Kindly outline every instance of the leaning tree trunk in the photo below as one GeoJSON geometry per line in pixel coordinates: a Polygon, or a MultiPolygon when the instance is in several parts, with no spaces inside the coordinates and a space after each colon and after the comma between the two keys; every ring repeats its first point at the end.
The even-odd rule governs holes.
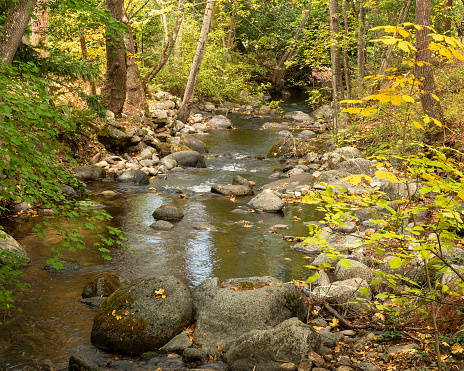
{"type": "Polygon", "coordinates": [[[127,72],[127,103],[148,113],[148,105],[138,67],[134,40],[129,20],[126,15],[123,19],[127,29],[126,37],[124,39],[124,44],[127,52],[131,54],[126,57],[127,72]]]}
{"type": "Polygon", "coordinates": [[[287,70],[285,63],[291,61],[296,55],[298,51],[296,44],[304,28],[310,13],[312,2],[310,2],[308,8],[303,11],[303,18],[291,43],[288,47],[285,53],[278,62],[276,67],[271,78],[271,84],[278,89],[282,87],[284,82],[284,77],[287,70]]]}
{"type": "MultiPolygon", "coordinates": [[[[79,36],[79,40],[81,49],[82,59],[88,63],[91,64],[91,59],[89,55],[86,42],[85,37],[82,30],[79,30],[80,35],[79,36]]],[[[96,88],[96,84],[94,79],[93,79],[89,82],[90,88],[90,94],[95,96],[97,93],[96,88]]]]}
{"type": "Polygon", "coordinates": [[[339,30],[338,7],[338,0],[330,0],[329,6],[330,20],[331,42],[332,77],[334,108],[334,126],[337,127],[337,122],[340,111],[340,101],[344,99],[343,83],[342,79],[341,62],[341,55],[340,46],[338,38],[339,30]]]}
{"type": "Polygon", "coordinates": [[[37,0],[20,0],[13,3],[8,12],[7,18],[2,30],[2,34],[0,37],[0,58],[3,63],[11,64],[22,39],[24,33],[30,20],[32,12],[37,3],[37,0]]]}
{"type": "MultiPolygon", "coordinates": [[[[122,112],[126,96],[127,77],[123,35],[117,30],[107,24],[106,37],[106,52],[107,62],[106,83],[102,93],[108,95],[105,102],[107,109],[118,115],[122,112]]],[[[106,5],[113,18],[122,23],[123,15],[123,0],[106,0],[106,5]]]]}
{"type": "Polygon", "coordinates": [[[343,7],[344,29],[344,33],[343,54],[344,68],[345,82],[347,94],[347,99],[351,100],[351,80],[349,64],[348,57],[348,29],[347,6],[347,0],[343,0],[343,7]]]}
{"type": "Polygon", "coordinates": [[[178,5],[178,11],[176,21],[172,33],[160,58],[157,63],[147,74],[143,79],[143,87],[146,94],[149,95],[148,88],[149,84],[156,75],[164,66],[168,61],[177,39],[183,20],[184,10],[184,6],[185,0],[179,0],[178,5]]]}
{"type": "Polygon", "coordinates": [[[183,99],[177,115],[178,120],[185,122],[190,114],[193,99],[193,95],[199,71],[205,51],[208,34],[213,12],[214,0],[208,0],[205,11],[203,21],[196,53],[194,58],[185,90],[183,99]]]}
{"type": "Polygon", "coordinates": [[[227,50],[230,52],[232,45],[234,37],[235,31],[235,23],[236,9],[236,5],[234,0],[232,3],[232,5],[231,18],[230,23],[227,41],[227,50]]]}
{"type": "MultiPolygon", "coordinates": [[[[435,91],[435,86],[431,64],[432,60],[431,50],[429,49],[430,41],[430,30],[427,26],[431,26],[431,0],[416,0],[416,18],[415,23],[424,27],[416,32],[416,62],[424,62],[420,66],[416,63],[415,68],[415,76],[420,85],[420,99],[424,114],[441,122],[444,128],[446,123],[440,102],[434,99],[435,91]]],[[[432,122],[426,127],[425,140],[429,144],[433,144],[443,140],[445,135],[445,131],[432,122]]]]}
{"type": "Polygon", "coordinates": [[[362,0],[359,5],[360,6],[359,15],[358,20],[359,18],[359,28],[357,38],[357,64],[358,68],[357,72],[358,86],[361,90],[364,85],[364,78],[366,74],[365,69],[366,58],[365,35],[366,12],[366,8],[364,7],[364,3],[362,0]]]}

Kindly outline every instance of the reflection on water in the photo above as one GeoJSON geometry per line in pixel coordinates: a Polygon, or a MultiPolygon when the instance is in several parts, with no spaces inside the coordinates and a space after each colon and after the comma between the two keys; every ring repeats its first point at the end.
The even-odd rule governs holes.
{"type": "MultiPolygon", "coordinates": [[[[7,231],[17,238],[30,255],[32,262],[24,271],[24,279],[32,288],[16,301],[23,311],[7,313],[0,321],[4,323],[0,328],[0,366],[10,370],[22,370],[33,366],[41,359],[49,359],[56,363],[65,363],[72,352],[83,352],[87,355],[102,354],[90,344],[90,333],[95,310],[78,304],[83,286],[91,276],[102,271],[114,272],[126,280],[155,275],[174,275],[193,287],[213,276],[223,278],[270,275],[286,280],[306,278],[305,257],[291,250],[281,235],[270,233],[269,228],[276,224],[286,224],[290,228],[279,233],[297,236],[306,236],[307,228],[293,221],[294,216],[306,220],[316,220],[315,210],[287,204],[284,215],[274,214],[262,214],[246,211],[250,197],[238,198],[233,203],[228,198],[210,193],[211,186],[216,183],[231,183],[233,177],[238,174],[261,185],[270,181],[269,175],[282,165],[278,160],[258,160],[256,156],[264,156],[272,144],[280,139],[275,133],[255,130],[265,121],[242,120],[233,118],[237,130],[222,131],[200,138],[207,143],[211,153],[207,156],[208,169],[193,169],[180,173],[171,173],[166,180],[157,180],[148,187],[137,187],[105,181],[88,185],[96,193],[104,189],[114,189],[119,195],[113,198],[94,197],[95,201],[105,205],[107,211],[114,217],[110,224],[127,232],[128,244],[134,251],[114,249],[111,253],[112,261],[105,261],[92,246],[96,236],[86,234],[86,248],[77,252],[64,252],[65,256],[76,258],[84,266],[80,272],[69,274],[53,274],[41,269],[51,255],[50,248],[60,244],[60,237],[50,229],[47,237],[39,239],[30,231],[39,219],[17,221],[6,226],[7,231]],[[185,217],[170,231],[155,231],[149,227],[154,221],[151,213],[162,204],[172,204],[184,210],[185,217]],[[206,222],[216,227],[217,231],[193,230],[192,225],[197,222],[206,222]],[[242,219],[250,223],[241,224],[242,219]]],[[[52,219],[56,223],[65,225],[68,220],[52,219]]]]}

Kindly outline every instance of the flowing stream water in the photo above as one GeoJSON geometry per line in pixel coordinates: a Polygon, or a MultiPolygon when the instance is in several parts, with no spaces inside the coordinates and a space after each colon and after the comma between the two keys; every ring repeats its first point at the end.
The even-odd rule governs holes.
{"type": "MultiPolygon", "coordinates": [[[[6,229],[28,252],[33,262],[23,270],[23,280],[32,286],[16,302],[23,312],[2,313],[0,329],[0,369],[13,370],[32,369],[42,358],[63,366],[74,352],[101,356],[101,352],[90,344],[90,336],[95,310],[78,303],[84,285],[90,277],[103,271],[114,272],[129,281],[141,277],[157,275],[174,275],[192,287],[214,276],[224,278],[272,275],[282,280],[303,279],[308,278],[307,261],[304,256],[290,249],[291,243],[284,240],[281,234],[296,236],[307,236],[307,229],[301,221],[318,219],[314,209],[296,204],[286,206],[284,215],[276,214],[241,212],[251,197],[237,198],[235,202],[210,192],[211,185],[218,183],[230,183],[235,175],[241,175],[261,186],[273,180],[268,177],[283,163],[276,159],[257,159],[266,155],[272,144],[283,139],[274,132],[257,130],[267,119],[229,115],[237,130],[229,131],[217,131],[199,138],[207,143],[210,152],[207,156],[207,169],[192,169],[177,173],[171,173],[166,180],[157,179],[151,186],[137,186],[115,183],[109,180],[88,184],[89,189],[95,192],[110,189],[120,194],[115,198],[91,197],[95,201],[102,204],[113,217],[111,224],[127,233],[128,244],[134,251],[114,249],[111,253],[112,261],[105,261],[92,245],[96,238],[87,234],[85,248],[76,252],[64,251],[64,256],[75,258],[85,267],[80,272],[68,274],[53,274],[43,269],[46,260],[53,255],[49,248],[60,245],[60,238],[50,228],[49,235],[40,240],[31,230],[40,221],[40,217],[3,222],[6,229]],[[148,227],[154,222],[152,212],[162,204],[174,204],[184,211],[185,217],[170,231],[155,231],[148,227]],[[219,231],[192,230],[191,225],[199,220],[215,226],[219,231]],[[268,229],[276,224],[286,224],[290,229],[271,234],[268,229]],[[302,219],[298,222],[293,221],[294,216],[302,219]],[[250,224],[238,223],[245,220],[250,224]]],[[[291,98],[284,101],[282,108],[287,111],[309,110],[302,99],[291,98]]],[[[69,221],[52,217],[54,223],[66,225],[69,221]]]]}

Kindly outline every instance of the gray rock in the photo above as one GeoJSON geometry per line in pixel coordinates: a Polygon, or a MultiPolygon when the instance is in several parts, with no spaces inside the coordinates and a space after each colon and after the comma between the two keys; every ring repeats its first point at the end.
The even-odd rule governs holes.
{"type": "Polygon", "coordinates": [[[339,233],[352,233],[356,232],[356,223],[352,222],[345,222],[345,224],[344,226],[340,226],[337,231],[339,233]]]}
{"type": "Polygon", "coordinates": [[[149,179],[147,175],[143,171],[139,170],[128,170],[120,174],[116,179],[116,181],[121,182],[138,184],[139,185],[145,185],[149,184],[149,179]]]}
{"type": "Polygon", "coordinates": [[[145,160],[152,159],[152,158],[154,151],[152,148],[148,147],[146,149],[145,147],[137,157],[136,157],[138,161],[145,160]]]}
{"type": "Polygon", "coordinates": [[[204,157],[199,153],[195,151],[181,151],[175,152],[170,154],[162,159],[160,163],[164,163],[170,159],[176,161],[177,165],[184,167],[206,168],[206,163],[204,157]]]}
{"type": "Polygon", "coordinates": [[[267,212],[280,212],[285,205],[285,203],[277,192],[270,190],[266,190],[250,200],[249,204],[256,210],[267,212]]]}
{"type": "Polygon", "coordinates": [[[192,227],[193,229],[198,230],[215,231],[217,231],[217,228],[210,224],[205,222],[197,222],[192,225],[192,227]]]}
{"type": "Polygon", "coordinates": [[[281,323],[273,329],[269,330],[255,330],[244,334],[232,343],[225,357],[227,363],[231,371],[253,370],[255,366],[257,370],[277,371],[283,360],[298,364],[312,351],[320,348],[320,336],[308,325],[301,322],[296,318],[291,318],[281,323]]]}
{"type": "Polygon", "coordinates": [[[155,230],[170,230],[174,228],[174,225],[171,223],[167,221],[163,220],[157,220],[156,222],[151,224],[150,227],[151,228],[155,230]]]}
{"type": "Polygon", "coordinates": [[[317,137],[317,134],[314,132],[310,130],[304,130],[298,134],[298,139],[302,141],[307,141],[309,140],[317,137]]]}
{"type": "Polygon", "coordinates": [[[239,175],[237,175],[233,178],[232,183],[234,185],[243,185],[247,186],[252,187],[253,183],[243,177],[239,175]]]}
{"type": "Polygon", "coordinates": [[[31,210],[31,206],[26,202],[21,202],[15,205],[14,206],[13,210],[18,213],[18,212],[31,210]]]}
{"type": "MultiPolygon", "coordinates": [[[[262,130],[269,130],[267,129],[274,130],[283,130],[290,134],[291,137],[291,133],[287,130],[289,125],[288,123],[267,122],[266,122],[261,127],[262,130]]],[[[281,135],[284,136],[288,136],[286,135],[281,135]]]]}
{"type": "Polygon", "coordinates": [[[369,290],[368,295],[362,296],[360,290],[364,288],[369,288],[369,284],[365,281],[360,279],[351,279],[343,281],[339,281],[327,286],[319,286],[313,289],[313,294],[322,299],[323,298],[329,302],[337,305],[344,306],[353,311],[359,311],[366,308],[365,303],[362,299],[369,300],[372,298],[369,290]],[[361,301],[358,300],[360,297],[361,301]]]}
{"type": "MultiPolygon", "coordinates": [[[[103,371],[104,369],[97,366],[75,355],[71,355],[69,361],[68,365],[70,370],[92,371],[103,371]]],[[[111,112],[112,114],[111,110],[106,112],[111,112]]],[[[114,113],[113,116],[114,118],[114,113]]]]}
{"type": "Polygon", "coordinates": [[[329,348],[333,348],[338,344],[336,343],[340,342],[344,337],[345,336],[339,333],[334,333],[329,331],[323,330],[317,332],[320,336],[322,345],[323,345],[329,348]]]}
{"type": "Polygon", "coordinates": [[[345,159],[363,158],[363,156],[362,154],[357,148],[349,146],[345,146],[347,147],[342,147],[335,150],[334,152],[340,155],[345,159]]]}
{"type": "Polygon", "coordinates": [[[52,264],[48,264],[48,263],[44,265],[43,269],[52,273],[62,273],[64,274],[71,273],[79,271],[83,269],[83,267],[77,260],[69,258],[62,258],[60,259],[56,259],[55,262],[56,267],[52,264]]]}
{"type": "Polygon", "coordinates": [[[82,181],[86,181],[95,180],[101,178],[105,178],[106,174],[105,170],[94,165],[90,165],[92,166],[82,166],[74,168],[73,170],[76,176],[76,178],[82,181]]]}
{"type": "Polygon", "coordinates": [[[159,276],[148,278],[140,279],[130,284],[122,286],[109,297],[103,304],[95,317],[91,335],[92,344],[109,351],[118,352],[134,355],[139,355],[143,353],[163,346],[188,326],[192,318],[192,300],[189,288],[176,278],[171,276],[159,276]]]}
{"type": "Polygon", "coordinates": [[[315,110],[315,111],[311,114],[317,118],[321,118],[325,119],[330,118],[333,114],[333,110],[330,104],[325,104],[327,105],[324,105],[315,110]]]}
{"type": "Polygon", "coordinates": [[[71,187],[67,185],[61,184],[63,185],[60,185],[61,190],[62,190],[65,195],[70,196],[72,197],[77,196],[77,192],[71,187]]]}
{"type": "Polygon", "coordinates": [[[351,265],[348,269],[338,263],[337,262],[335,269],[335,279],[338,281],[342,281],[347,280],[353,278],[360,278],[364,280],[369,283],[375,276],[371,269],[363,263],[353,260],[344,259],[344,261],[348,261],[351,265]]]}
{"type": "Polygon", "coordinates": [[[176,160],[168,156],[165,157],[161,159],[161,160],[159,163],[159,170],[164,173],[166,171],[160,170],[162,169],[167,170],[171,170],[177,166],[178,165],[176,160]]]}
{"type": "Polygon", "coordinates": [[[387,196],[390,200],[409,199],[409,197],[413,198],[419,195],[418,191],[423,185],[417,182],[401,183],[392,183],[387,180],[387,181],[380,186],[380,191],[385,192],[387,196]]]}
{"type": "Polygon", "coordinates": [[[27,265],[31,260],[28,255],[24,248],[12,237],[0,229],[0,265],[8,262],[13,263],[19,265],[27,265]]]}
{"type": "Polygon", "coordinates": [[[229,279],[221,283],[218,278],[209,279],[193,289],[194,311],[196,322],[194,337],[195,342],[201,344],[218,345],[222,347],[246,332],[256,329],[269,329],[287,319],[295,316],[303,320],[306,316],[306,309],[305,300],[302,296],[301,292],[295,285],[288,283],[279,284],[277,280],[271,277],[251,277],[240,279],[229,279]]]}
{"type": "Polygon", "coordinates": [[[216,129],[232,129],[233,127],[230,119],[222,115],[217,115],[219,116],[214,116],[209,120],[208,120],[206,124],[210,126],[211,128],[216,129]]]}
{"type": "Polygon", "coordinates": [[[188,348],[192,345],[192,341],[189,336],[189,332],[188,331],[184,331],[177,335],[166,344],[162,347],[160,349],[160,354],[164,354],[175,353],[181,354],[185,351],[184,350],[188,348]]]}
{"type": "Polygon", "coordinates": [[[95,275],[88,280],[83,289],[82,296],[83,298],[96,297],[106,297],[113,293],[121,284],[119,277],[116,274],[108,272],[102,272],[102,273],[95,275]]]}
{"type": "Polygon", "coordinates": [[[190,149],[199,153],[202,154],[208,153],[208,149],[205,143],[201,141],[195,137],[191,135],[182,135],[180,139],[180,144],[183,144],[190,148],[190,149]]]}
{"type": "Polygon", "coordinates": [[[301,111],[293,111],[285,114],[285,118],[290,119],[296,121],[313,121],[312,117],[308,114],[301,111]]]}
{"type": "Polygon", "coordinates": [[[208,362],[209,358],[205,351],[201,349],[195,348],[188,348],[186,349],[185,349],[182,355],[182,361],[187,364],[191,367],[195,367],[199,366],[208,362]]]}
{"type": "Polygon", "coordinates": [[[155,210],[152,215],[157,220],[174,221],[178,221],[184,218],[184,214],[180,209],[175,206],[171,205],[162,205],[155,210]]]}
{"type": "Polygon", "coordinates": [[[335,166],[334,170],[342,171],[346,171],[350,174],[359,174],[372,175],[375,173],[376,169],[371,161],[363,158],[357,158],[353,159],[350,159],[340,163],[335,166]]]}
{"type": "Polygon", "coordinates": [[[220,184],[216,184],[211,187],[211,192],[220,194],[228,196],[244,196],[253,195],[254,193],[252,189],[248,186],[244,185],[236,185],[220,184]]]}
{"type": "Polygon", "coordinates": [[[140,165],[143,167],[150,167],[155,165],[156,164],[154,160],[150,159],[145,159],[147,160],[142,160],[140,161],[140,165]]]}
{"type": "Polygon", "coordinates": [[[288,178],[282,179],[264,185],[259,189],[270,189],[275,190],[279,192],[284,193],[288,190],[293,190],[300,186],[305,186],[309,184],[309,183],[313,183],[315,179],[313,175],[308,173],[303,174],[295,175],[288,178]]]}

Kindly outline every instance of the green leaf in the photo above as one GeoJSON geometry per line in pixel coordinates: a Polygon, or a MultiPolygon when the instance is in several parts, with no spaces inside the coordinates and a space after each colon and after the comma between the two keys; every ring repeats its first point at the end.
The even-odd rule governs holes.
{"type": "Polygon", "coordinates": [[[400,257],[396,257],[390,260],[389,261],[389,265],[392,269],[396,269],[402,266],[402,259],[400,257]]]}
{"type": "Polygon", "coordinates": [[[352,261],[350,261],[346,259],[342,259],[337,263],[347,269],[351,268],[352,264],[352,261]]]}

